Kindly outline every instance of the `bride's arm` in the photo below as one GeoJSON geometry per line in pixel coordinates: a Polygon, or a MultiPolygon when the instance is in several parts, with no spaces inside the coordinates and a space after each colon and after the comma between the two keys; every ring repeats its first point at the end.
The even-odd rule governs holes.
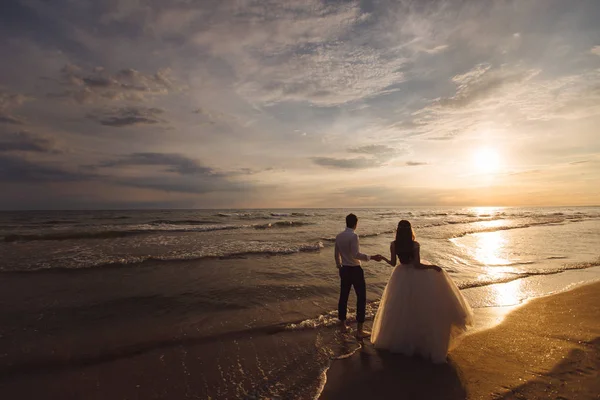
{"type": "Polygon", "coordinates": [[[386,262],[392,266],[395,266],[397,261],[396,256],[395,247],[395,243],[392,241],[390,245],[390,260],[384,258],[386,262]]]}
{"type": "Polygon", "coordinates": [[[438,266],[434,265],[424,264],[419,264],[419,266],[415,268],[420,269],[432,269],[438,272],[441,272],[442,270],[442,268],[438,266]]]}
{"type": "Polygon", "coordinates": [[[438,272],[442,271],[441,267],[435,265],[423,264],[421,263],[420,258],[420,245],[417,241],[414,244],[414,257],[413,255],[414,262],[414,266],[418,269],[433,269],[438,272]]]}
{"type": "Polygon", "coordinates": [[[415,241],[413,247],[413,261],[414,265],[419,265],[421,264],[420,257],[420,243],[415,241]]]}

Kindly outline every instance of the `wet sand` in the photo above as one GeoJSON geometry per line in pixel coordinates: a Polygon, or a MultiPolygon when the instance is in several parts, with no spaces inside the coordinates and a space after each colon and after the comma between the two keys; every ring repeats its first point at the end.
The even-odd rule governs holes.
{"type": "Polygon", "coordinates": [[[321,399],[365,399],[370,398],[437,399],[600,399],[600,283],[594,283],[566,292],[534,300],[510,313],[502,323],[496,327],[467,336],[458,347],[451,352],[447,364],[435,365],[418,358],[413,358],[376,351],[366,340],[363,349],[350,358],[334,361],[327,374],[327,382],[321,394],[321,399]]]}

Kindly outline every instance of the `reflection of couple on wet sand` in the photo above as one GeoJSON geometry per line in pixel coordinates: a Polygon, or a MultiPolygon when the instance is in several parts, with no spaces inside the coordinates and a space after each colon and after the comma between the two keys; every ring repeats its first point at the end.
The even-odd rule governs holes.
{"type": "Polygon", "coordinates": [[[419,355],[436,363],[445,362],[448,351],[472,322],[472,313],[471,308],[447,273],[438,266],[420,263],[420,246],[408,221],[403,220],[398,223],[395,240],[390,243],[390,259],[378,254],[369,256],[360,252],[358,236],[355,231],[359,219],[353,214],[346,216],[346,229],[336,236],[334,256],[341,280],[341,288],[338,309],[338,316],[344,329],[346,329],[347,303],[350,291],[353,286],[357,299],[357,323],[356,338],[361,339],[370,335],[375,348],[408,355],[419,355]],[[373,325],[372,334],[364,330],[363,325],[365,319],[366,297],[366,286],[361,261],[385,261],[394,268],[384,291],[373,325]]]}

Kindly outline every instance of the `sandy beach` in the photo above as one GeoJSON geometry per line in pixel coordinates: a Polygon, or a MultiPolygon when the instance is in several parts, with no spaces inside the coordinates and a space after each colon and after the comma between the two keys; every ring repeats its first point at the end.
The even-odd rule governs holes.
{"type": "Polygon", "coordinates": [[[334,361],[327,374],[327,382],[321,394],[320,399],[364,399],[368,398],[445,399],[600,399],[600,283],[594,283],[566,292],[533,300],[509,314],[501,324],[496,327],[467,336],[456,349],[450,352],[448,364],[434,365],[418,358],[412,358],[376,351],[367,340],[363,349],[349,358],[334,361]]]}

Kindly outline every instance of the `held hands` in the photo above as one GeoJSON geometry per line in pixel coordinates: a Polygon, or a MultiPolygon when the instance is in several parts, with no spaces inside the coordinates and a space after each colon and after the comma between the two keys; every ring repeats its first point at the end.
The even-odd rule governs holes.
{"type": "Polygon", "coordinates": [[[377,254],[375,255],[374,255],[370,257],[372,260],[380,262],[381,261],[384,259],[382,255],[378,254],[377,254]]]}

